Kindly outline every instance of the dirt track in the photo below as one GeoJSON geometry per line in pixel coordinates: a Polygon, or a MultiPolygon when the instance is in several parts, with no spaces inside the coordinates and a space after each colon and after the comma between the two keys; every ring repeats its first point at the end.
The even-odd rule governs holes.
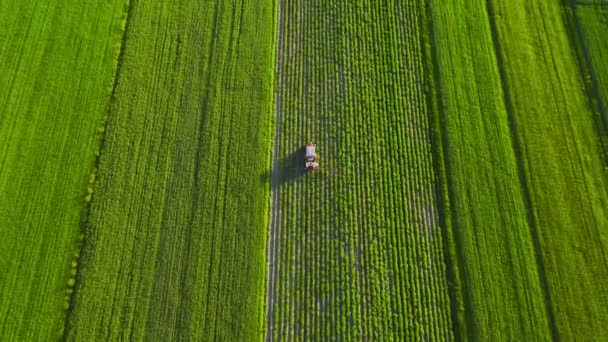
{"type": "Polygon", "coordinates": [[[279,187],[280,183],[279,168],[280,134],[282,95],[283,78],[280,72],[282,64],[282,60],[281,56],[284,26],[284,0],[279,0],[278,5],[277,40],[275,68],[278,71],[277,88],[275,95],[276,106],[275,111],[276,116],[274,146],[272,156],[271,187],[271,210],[269,223],[269,227],[267,251],[267,276],[266,299],[266,326],[265,341],[273,341],[274,312],[275,292],[276,260],[276,253],[279,218],[279,187]]]}

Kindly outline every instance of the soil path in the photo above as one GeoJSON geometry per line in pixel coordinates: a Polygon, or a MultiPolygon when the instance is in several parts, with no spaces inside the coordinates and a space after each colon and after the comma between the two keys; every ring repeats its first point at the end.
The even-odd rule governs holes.
{"type": "Polygon", "coordinates": [[[271,211],[270,215],[267,254],[267,276],[266,299],[266,324],[265,341],[273,341],[275,293],[276,260],[278,237],[279,213],[279,193],[280,180],[279,171],[280,149],[280,136],[282,101],[282,89],[283,85],[282,68],[283,34],[284,28],[284,0],[279,0],[278,4],[276,56],[275,65],[275,71],[278,76],[277,88],[275,95],[276,106],[275,110],[276,120],[274,147],[272,155],[271,188],[271,211]]]}

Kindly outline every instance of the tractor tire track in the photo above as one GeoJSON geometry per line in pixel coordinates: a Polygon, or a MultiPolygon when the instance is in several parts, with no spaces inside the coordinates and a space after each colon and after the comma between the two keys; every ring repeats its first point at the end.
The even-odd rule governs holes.
{"type": "Polygon", "coordinates": [[[508,116],[508,120],[514,152],[516,159],[518,175],[520,182],[527,215],[528,223],[530,227],[537,269],[542,288],[543,301],[545,305],[550,332],[553,340],[558,341],[559,337],[557,332],[553,304],[550,294],[550,289],[549,280],[545,267],[546,262],[543,257],[538,227],[538,223],[533,212],[533,203],[531,191],[528,184],[527,174],[524,162],[524,155],[521,150],[525,147],[518,135],[513,105],[510,89],[508,82],[503,54],[503,48],[499,39],[499,33],[496,21],[496,12],[492,1],[487,1],[486,5],[495,53],[496,58],[499,71],[505,106],[508,116]]]}

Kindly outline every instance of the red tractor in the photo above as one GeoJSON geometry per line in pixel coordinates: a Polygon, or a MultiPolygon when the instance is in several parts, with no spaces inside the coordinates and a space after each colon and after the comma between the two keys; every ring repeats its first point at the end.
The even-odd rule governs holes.
{"type": "Polygon", "coordinates": [[[310,141],[306,143],[305,156],[305,163],[307,170],[312,172],[317,170],[318,168],[318,157],[316,151],[316,145],[315,145],[310,141]]]}

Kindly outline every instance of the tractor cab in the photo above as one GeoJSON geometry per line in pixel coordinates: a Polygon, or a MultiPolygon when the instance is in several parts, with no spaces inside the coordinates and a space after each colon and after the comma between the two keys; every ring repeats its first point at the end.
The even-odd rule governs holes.
{"type": "Polygon", "coordinates": [[[318,161],[316,150],[316,145],[309,141],[306,145],[305,152],[305,164],[308,171],[313,171],[317,170],[318,166],[318,161]]]}

